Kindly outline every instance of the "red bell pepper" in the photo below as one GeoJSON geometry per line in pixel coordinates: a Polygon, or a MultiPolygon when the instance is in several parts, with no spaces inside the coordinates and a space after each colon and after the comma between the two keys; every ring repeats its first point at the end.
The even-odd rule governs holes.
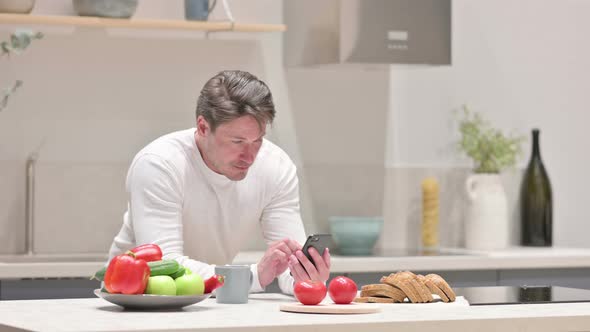
{"type": "Polygon", "coordinates": [[[135,254],[136,259],[141,259],[147,262],[153,261],[157,261],[162,259],[162,253],[161,249],[158,245],[154,244],[143,244],[130,250],[135,254]]]}
{"type": "Polygon", "coordinates": [[[127,253],[116,256],[110,261],[106,271],[104,279],[105,287],[109,293],[137,294],[141,294],[145,291],[150,275],[150,269],[146,261],[142,259],[136,259],[135,254],[130,251],[125,252],[127,253]]]}
{"type": "Polygon", "coordinates": [[[224,285],[224,276],[220,275],[213,275],[212,277],[208,278],[205,282],[205,287],[204,292],[205,294],[210,293],[214,290],[224,285]]]}

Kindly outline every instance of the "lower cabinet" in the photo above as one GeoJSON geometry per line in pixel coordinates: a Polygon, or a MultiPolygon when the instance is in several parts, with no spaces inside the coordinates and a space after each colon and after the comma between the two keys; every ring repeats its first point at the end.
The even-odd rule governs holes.
{"type": "MultiPolygon", "coordinates": [[[[432,270],[421,271],[413,270],[412,272],[425,275],[431,273],[435,273],[440,275],[453,287],[496,286],[550,286],[548,285],[590,289],[590,268],[581,269],[576,268],[574,269],[553,269],[499,270],[478,270],[456,271],[440,271],[432,270]]],[[[359,287],[363,285],[378,283],[381,277],[396,270],[386,272],[362,273],[333,273],[328,281],[339,275],[344,275],[354,280],[359,287]]],[[[266,292],[281,292],[275,280],[266,288],[266,292]]]]}
{"type": "Polygon", "coordinates": [[[93,290],[100,287],[100,282],[96,280],[90,280],[87,278],[60,278],[58,279],[30,279],[8,280],[0,280],[0,300],[18,300],[39,299],[84,298],[95,297],[93,290]]]}
{"type": "MultiPolygon", "coordinates": [[[[415,273],[420,274],[436,273],[440,275],[453,287],[494,286],[558,286],[590,289],[590,268],[574,268],[572,269],[534,269],[512,270],[479,270],[457,271],[411,271],[415,273]]],[[[380,279],[385,273],[357,273],[341,274],[349,277],[354,280],[359,286],[374,283],[378,283],[380,279]]]]}
{"type": "Polygon", "coordinates": [[[548,285],[578,288],[590,289],[590,268],[586,269],[553,269],[531,270],[504,270],[499,272],[498,285],[512,286],[523,285],[531,286],[548,285]]]}
{"type": "MultiPolygon", "coordinates": [[[[590,268],[579,269],[574,269],[492,270],[452,271],[411,271],[421,274],[435,273],[441,275],[453,287],[490,286],[521,286],[525,285],[530,286],[548,285],[590,289],[590,268]]],[[[90,280],[86,278],[60,278],[58,279],[36,279],[0,280],[0,300],[52,299],[69,298],[95,298],[93,291],[100,287],[100,281],[90,280]]],[[[346,275],[355,281],[359,287],[366,284],[379,283],[380,278],[389,272],[380,273],[332,273],[330,279],[339,275],[346,275]]],[[[264,290],[269,293],[280,292],[276,280],[264,290]]]]}

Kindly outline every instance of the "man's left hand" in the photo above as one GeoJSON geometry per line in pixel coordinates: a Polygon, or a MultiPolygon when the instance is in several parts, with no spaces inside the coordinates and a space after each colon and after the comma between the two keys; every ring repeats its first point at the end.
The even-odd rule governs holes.
{"type": "Polygon", "coordinates": [[[323,258],[314,247],[309,247],[309,253],[315,265],[305,256],[301,250],[297,250],[294,254],[289,257],[288,265],[295,282],[307,280],[311,280],[325,282],[328,280],[330,272],[330,254],[328,248],[324,249],[323,258]]]}

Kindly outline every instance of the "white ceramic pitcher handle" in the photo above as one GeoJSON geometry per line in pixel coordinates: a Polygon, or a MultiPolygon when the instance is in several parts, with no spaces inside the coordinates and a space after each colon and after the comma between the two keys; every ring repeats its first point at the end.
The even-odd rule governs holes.
{"type": "Polygon", "coordinates": [[[466,183],[466,191],[468,196],[471,201],[473,201],[475,200],[477,196],[475,188],[476,184],[476,178],[474,175],[471,175],[467,178],[466,183]]]}

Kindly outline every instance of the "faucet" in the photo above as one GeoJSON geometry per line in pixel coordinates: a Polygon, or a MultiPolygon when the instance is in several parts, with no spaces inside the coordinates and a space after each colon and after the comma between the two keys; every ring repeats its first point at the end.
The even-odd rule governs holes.
{"type": "Polygon", "coordinates": [[[38,151],[35,151],[29,155],[26,164],[26,193],[25,202],[26,210],[25,215],[26,221],[25,230],[26,234],[25,241],[25,255],[34,255],[34,214],[35,192],[35,167],[39,156],[38,151]]]}

